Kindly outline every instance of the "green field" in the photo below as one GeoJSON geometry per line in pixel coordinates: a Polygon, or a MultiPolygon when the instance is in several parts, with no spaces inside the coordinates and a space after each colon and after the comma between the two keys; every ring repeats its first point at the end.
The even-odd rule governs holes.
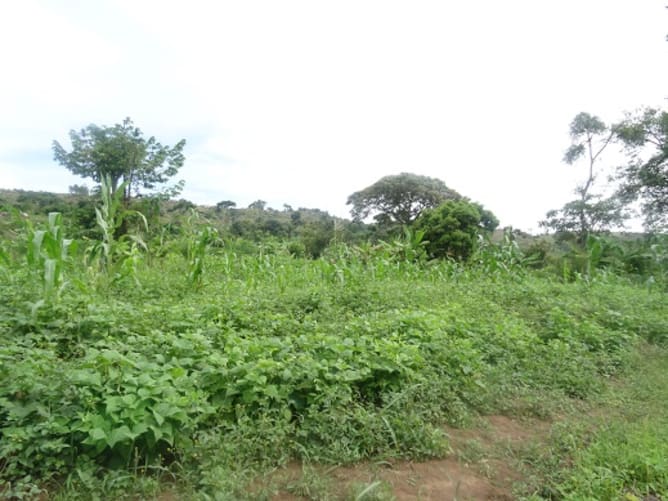
{"type": "Polygon", "coordinates": [[[135,241],[103,234],[99,241],[68,242],[58,215],[49,224],[13,226],[2,241],[0,282],[0,493],[7,497],[139,499],[269,499],[287,492],[294,499],[395,499],[391,484],[381,481],[352,484],[343,490],[327,481],[327,465],[365,465],[404,460],[419,461],[453,456],[448,429],[474,428],[480,416],[499,415],[586,427],[586,433],[555,436],[547,454],[524,450],[515,459],[533,464],[513,486],[514,496],[580,499],[641,499],[646,495],[666,496],[668,488],[665,344],[668,340],[668,302],[663,288],[603,271],[568,278],[524,268],[505,244],[488,247],[468,265],[446,260],[427,261],[406,242],[378,245],[331,244],[318,260],[293,257],[287,244],[253,244],[215,238],[213,228],[200,226],[176,239],[151,243],[147,252],[135,241]],[[604,401],[609,408],[603,418],[582,423],[577,410],[604,401]],[[308,469],[297,483],[267,473],[297,463],[308,469]],[[646,351],[649,380],[637,381],[638,354],[646,351]]]}

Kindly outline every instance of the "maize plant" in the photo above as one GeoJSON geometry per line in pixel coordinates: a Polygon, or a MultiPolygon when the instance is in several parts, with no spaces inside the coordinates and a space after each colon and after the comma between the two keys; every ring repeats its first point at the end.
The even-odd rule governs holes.
{"type": "Polygon", "coordinates": [[[188,279],[191,285],[200,286],[202,282],[207,251],[211,244],[218,240],[218,233],[217,229],[210,225],[206,224],[203,225],[199,224],[199,215],[194,209],[187,221],[188,234],[190,233],[187,243],[188,279]]]}
{"type": "Polygon", "coordinates": [[[0,264],[6,265],[8,266],[10,262],[8,252],[5,251],[3,247],[0,246],[0,264]]]}
{"type": "Polygon", "coordinates": [[[37,272],[40,277],[44,299],[50,299],[59,294],[66,284],[63,275],[64,269],[70,261],[70,255],[76,245],[73,240],[64,238],[62,223],[62,214],[52,211],[48,216],[48,228],[44,230],[34,230],[29,227],[26,257],[29,267],[37,272]]]}
{"type": "Polygon", "coordinates": [[[101,188],[102,205],[95,208],[97,223],[102,232],[102,240],[89,249],[90,256],[99,260],[101,268],[110,276],[116,279],[131,275],[136,279],[136,267],[139,261],[140,249],[147,251],[147,247],[141,236],[129,234],[123,234],[117,237],[119,230],[130,216],[138,216],[142,222],[145,229],[148,230],[147,220],[141,212],[137,211],[124,209],[122,197],[126,183],[124,183],[113,193],[110,178],[107,176],[102,179],[101,188]]]}

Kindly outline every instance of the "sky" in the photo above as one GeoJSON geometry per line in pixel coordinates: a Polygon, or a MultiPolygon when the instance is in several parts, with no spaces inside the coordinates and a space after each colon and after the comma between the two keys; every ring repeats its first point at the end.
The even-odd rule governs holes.
{"type": "MultiPolygon", "coordinates": [[[[241,208],[260,198],[278,210],[284,206],[319,208],[341,217],[349,217],[348,196],[387,175],[409,172],[441,179],[450,187],[493,210],[503,224],[535,233],[545,213],[574,198],[573,190],[586,176],[585,164],[567,165],[561,161],[569,142],[568,125],[575,115],[584,110],[612,123],[642,105],[665,107],[668,94],[668,11],[665,0],[563,0],[556,2],[525,0],[432,1],[424,0],[270,0],[220,1],[84,0],[23,0],[3,3],[0,10],[0,188],[66,192],[71,184],[93,184],[72,174],[53,160],[52,140],[69,147],[68,131],[92,124],[112,126],[129,116],[145,134],[171,146],[184,137],[186,162],[176,178],[186,180],[182,197],[203,205],[231,199],[241,208]]],[[[611,169],[624,159],[613,151],[603,156],[601,167],[611,169]]]]}

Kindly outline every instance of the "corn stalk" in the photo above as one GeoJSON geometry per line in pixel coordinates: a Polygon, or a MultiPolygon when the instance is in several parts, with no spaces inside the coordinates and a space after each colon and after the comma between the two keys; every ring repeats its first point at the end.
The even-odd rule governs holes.
{"type": "Polygon", "coordinates": [[[187,221],[187,225],[189,234],[187,244],[188,278],[190,284],[196,286],[201,286],[204,275],[205,267],[205,259],[209,248],[218,238],[218,232],[212,225],[199,223],[200,214],[193,210],[187,221]]]}
{"type": "Polygon", "coordinates": [[[92,256],[97,257],[101,268],[108,276],[112,276],[114,280],[128,276],[132,276],[137,282],[136,273],[136,268],[141,259],[141,250],[148,251],[146,244],[140,236],[126,233],[119,235],[119,231],[130,216],[138,216],[142,222],[144,228],[148,232],[148,225],[145,217],[140,211],[124,209],[123,195],[126,183],[121,184],[114,192],[110,177],[106,176],[101,179],[101,196],[102,202],[101,206],[95,208],[97,223],[102,232],[102,240],[90,249],[92,256]]]}
{"type": "Polygon", "coordinates": [[[76,246],[73,240],[64,238],[64,234],[62,226],[62,214],[52,211],[48,216],[48,224],[47,229],[35,230],[29,227],[28,232],[28,242],[26,256],[28,266],[39,274],[43,293],[43,299],[47,300],[58,296],[66,284],[63,271],[70,261],[70,255],[76,246]]]}

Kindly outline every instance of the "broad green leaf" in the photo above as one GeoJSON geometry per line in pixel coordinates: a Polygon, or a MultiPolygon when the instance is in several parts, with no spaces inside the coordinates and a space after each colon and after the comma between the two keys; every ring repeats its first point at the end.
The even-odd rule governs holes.
{"type": "Polygon", "coordinates": [[[127,425],[124,425],[119,428],[113,429],[107,438],[107,442],[110,448],[113,448],[118,442],[133,441],[137,436],[131,431],[127,425]]]}
{"type": "Polygon", "coordinates": [[[152,409],[152,413],[157,423],[157,424],[161,426],[164,422],[165,420],[165,418],[154,409],[153,411],[152,409]]]}
{"type": "Polygon", "coordinates": [[[117,396],[109,396],[105,398],[106,410],[107,414],[114,414],[116,413],[125,407],[121,397],[117,396]]]}
{"type": "Polygon", "coordinates": [[[94,428],[88,431],[89,437],[83,442],[89,445],[97,445],[101,441],[107,442],[107,434],[103,429],[99,428],[94,428]]]}
{"type": "Polygon", "coordinates": [[[147,432],[149,428],[149,424],[148,426],[145,422],[140,422],[135,424],[132,428],[132,433],[137,437],[147,432]]]}
{"type": "Polygon", "coordinates": [[[55,259],[46,259],[44,263],[44,279],[46,287],[51,289],[56,286],[57,272],[57,263],[55,259]]]}
{"type": "Polygon", "coordinates": [[[161,427],[157,427],[152,425],[149,425],[149,429],[152,431],[156,442],[162,439],[163,435],[163,431],[162,431],[161,427]]]}
{"type": "Polygon", "coordinates": [[[264,394],[272,398],[277,399],[279,398],[279,394],[276,385],[271,384],[264,387],[264,394]]]}
{"type": "Polygon", "coordinates": [[[130,408],[135,408],[140,401],[137,397],[137,395],[131,394],[126,394],[121,397],[122,406],[130,408]]]}

